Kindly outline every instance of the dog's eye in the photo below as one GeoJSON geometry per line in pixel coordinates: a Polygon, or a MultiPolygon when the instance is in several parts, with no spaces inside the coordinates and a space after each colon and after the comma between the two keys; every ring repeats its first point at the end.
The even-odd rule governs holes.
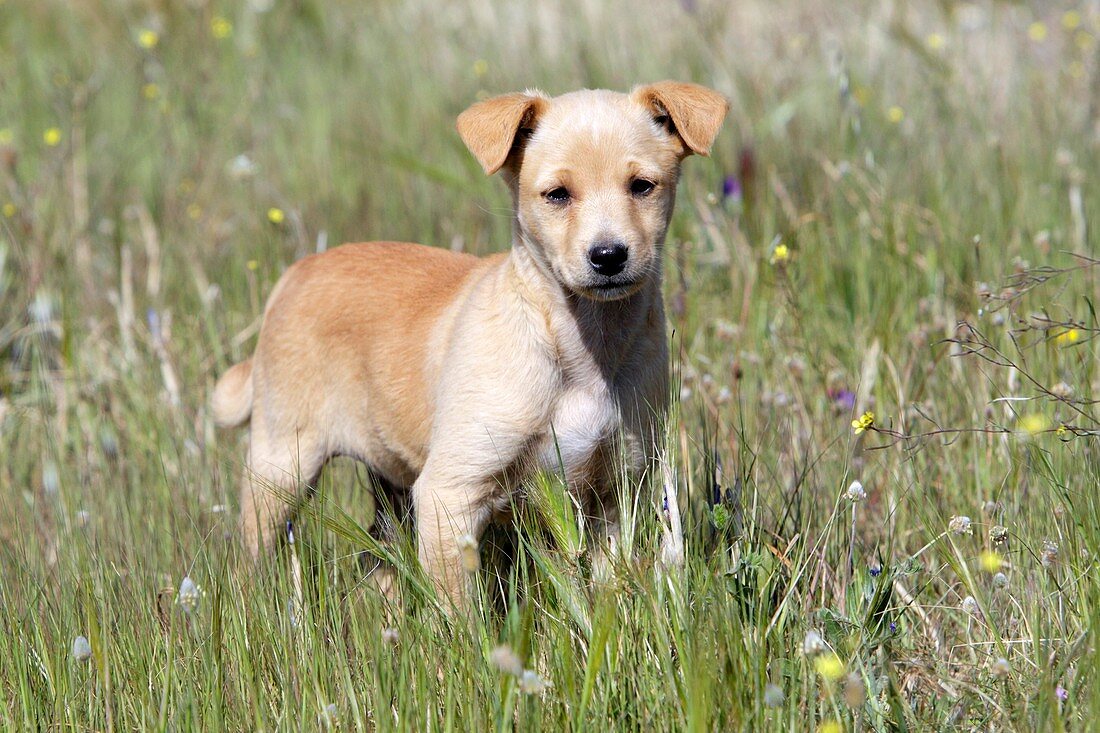
{"type": "Polygon", "coordinates": [[[571,198],[570,192],[564,187],[559,186],[544,193],[543,196],[549,202],[555,204],[564,204],[569,202],[571,198]]]}
{"type": "Polygon", "coordinates": [[[652,192],[656,185],[654,182],[641,178],[637,178],[632,181],[630,185],[630,190],[631,194],[638,197],[642,197],[646,196],[652,192]]]}

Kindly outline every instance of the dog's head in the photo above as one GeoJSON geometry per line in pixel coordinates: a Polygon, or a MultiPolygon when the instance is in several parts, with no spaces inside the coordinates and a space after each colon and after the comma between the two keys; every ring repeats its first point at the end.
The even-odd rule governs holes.
{"type": "Polygon", "coordinates": [[[633,294],[661,271],[660,254],[672,211],[681,160],[692,153],[707,155],[728,109],[726,98],[707,88],[691,83],[662,82],[635,88],[629,95],[602,90],[585,90],[551,98],[537,92],[504,95],[475,104],[460,115],[457,126],[462,139],[489,175],[503,169],[514,197],[519,235],[565,289],[595,300],[613,300],[633,294]]]}

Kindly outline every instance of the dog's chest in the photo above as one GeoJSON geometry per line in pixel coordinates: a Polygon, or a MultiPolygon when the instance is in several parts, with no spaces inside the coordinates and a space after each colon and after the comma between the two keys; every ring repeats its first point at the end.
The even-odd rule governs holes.
{"type": "Polygon", "coordinates": [[[565,470],[566,475],[572,478],[579,478],[576,473],[594,468],[591,464],[596,451],[614,438],[619,428],[619,412],[608,390],[602,384],[570,387],[565,390],[558,400],[552,413],[548,430],[541,443],[539,453],[541,468],[553,471],[565,470]]]}

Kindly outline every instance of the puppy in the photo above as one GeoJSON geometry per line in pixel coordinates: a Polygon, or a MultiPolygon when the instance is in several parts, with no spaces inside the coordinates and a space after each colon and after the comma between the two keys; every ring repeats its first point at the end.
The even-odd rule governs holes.
{"type": "Polygon", "coordinates": [[[691,83],[663,82],[635,88],[630,94],[588,89],[551,98],[536,91],[504,95],[475,104],[457,118],[458,133],[488,175],[501,170],[515,202],[511,251],[483,258],[415,244],[384,242],[346,245],[296,262],[280,279],[269,298],[255,353],[219,379],[212,400],[216,423],[228,427],[250,422],[250,442],[241,489],[241,535],[248,550],[257,557],[270,545],[290,509],[270,488],[293,492],[313,483],[327,458],[347,454],[367,464],[394,504],[411,496],[421,565],[440,590],[460,605],[468,592],[460,558],[464,545],[477,540],[488,523],[507,514],[515,490],[536,469],[561,472],[610,543],[617,532],[616,479],[642,471],[651,456],[668,397],[668,358],[662,295],[662,253],[682,160],[692,153],[707,155],[729,107],[720,94],[691,83]]]}

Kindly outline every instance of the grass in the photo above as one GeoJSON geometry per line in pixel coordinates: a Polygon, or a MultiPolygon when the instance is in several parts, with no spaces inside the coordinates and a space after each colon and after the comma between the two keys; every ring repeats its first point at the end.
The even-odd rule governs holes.
{"type": "Polygon", "coordinates": [[[1095,4],[833,4],[696,2],[509,4],[490,10],[481,3],[163,2],[45,3],[11,0],[0,4],[0,691],[3,729],[402,729],[1083,730],[1100,715],[1095,634],[1100,617],[1100,450],[1096,242],[1100,156],[1100,16],[1095,4]],[[206,403],[216,376],[251,350],[264,298],[286,265],[321,246],[369,238],[409,239],[486,254],[508,246],[508,204],[502,184],[483,176],[453,131],[453,117],[479,95],[537,86],[555,94],[585,85],[619,88],[662,78],[692,79],[727,93],[734,109],[710,159],[689,159],[669,240],[667,290],[679,393],[667,441],[685,523],[686,563],[666,573],[656,564],[662,527],[652,492],[627,489],[629,547],[609,580],[590,580],[583,531],[551,476],[540,479],[514,545],[514,568],[478,574],[484,597],[471,619],[446,618],[419,586],[407,539],[397,552],[409,601],[405,614],[388,611],[362,578],[372,511],[362,472],[345,463],[328,471],[290,549],[249,576],[234,541],[240,435],[214,432],[206,403]],[[875,426],[856,436],[850,422],[872,410],[875,426]],[[741,192],[723,196],[725,178],[736,177],[741,192]],[[856,479],[867,498],[845,498],[856,479]],[[179,593],[185,575],[201,590],[179,593]]]}

